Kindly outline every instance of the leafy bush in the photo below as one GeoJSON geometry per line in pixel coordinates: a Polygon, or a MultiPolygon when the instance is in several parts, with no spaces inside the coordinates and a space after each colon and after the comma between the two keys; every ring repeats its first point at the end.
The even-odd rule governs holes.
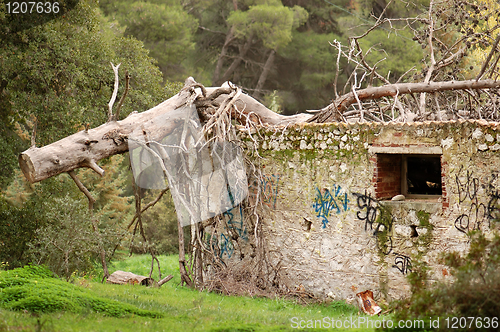
{"type": "Polygon", "coordinates": [[[89,310],[102,313],[108,316],[119,317],[126,316],[132,314],[149,317],[161,317],[162,313],[140,309],[128,304],[122,303],[117,301],[96,296],[91,290],[82,288],[72,284],[53,277],[52,273],[47,267],[41,266],[27,266],[23,268],[18,268],[13,270],[0,272],[0,307],[11,310],[25,310],[36,313],[41,312],[45,312],[68,311],[78,313],[84,312],[89,310]]]}
{"type": "Polygon", "coordinates": [[[33,240],[37,229],[47,225],[46,215],[44,210],[45,202],[51,201],[52,197],[61,197],[62,194],[66,195],[71,194],[73,198],[80,195],[76,186],[68,181],[63,181],[62,177],[49,179],[33,186],[29,186],[19,171],[16,178],[6,192],[0,194],[0,261],[8,263],[9,268],[21,267],[31,262],[31,257],[27,254],[28,248],[28,243],[33,240]]]}
{"type": "Polygon", "coordinates": [[[36,220],[34,215],[28,210],[24,210],[10,204],[7,200],[0,196],[0,262],[4,263],[8,266],[16,267],[25,264],[29,261],[24,253],[27,248],[27,240],[31,239],[36,229],[36,220]]]}
{"type": "MultiPolygon", "coordinates": [[[[430,287],[423,287],[426,283],[425,274],[413,275],[411,281],[414,287],[412,296],[408,299],[393,304],[397,309],[395,318],[402,319],[418,318],[423,319],[431,317],[435,319],[440,317],[441,329],[445,329],[447,325],[443,323],[446,317],[497,317],[500,310],[500,279],[498,275],[500,271],[500,237],[497,233],[489,239],[481,232],[470,233],[471,239],[469,252],[463,257],[457,252],[443,254],[443,263],[449,267],[454,280],[453,282],[439,282],[430,287]]],[[[477,327],[474,322],[471,327],[467,326],[467,330],[482,329],[477,327]]]]}
{"type": "Polygon", "coordinates": [[[29,244],[32,261],[38,264],[45,264],[55,273],[60,276],[70,277],[75,270],[86,271],[93,269],[93,262],[99,253],[99,243],[92,229],[90,218],[89,214],[84,202],[66,196],[62,198],[56,198],[52,201],[44,203],[44,213],[48,223],[35,231],[35,239],[29,244]]]}
{"type": "Polygon", "coordinates": [[[106,257],[110,259],[125,230],[124,224],[130,219],[133,208],[132,197],[126,195],[123,188],[127,180],[128,171],[125,157],[120,155],[101,161],[101,165],[107,170],[102,179],[87,169],[80,170],[77,174],[96,199],[94,206],[94,217],[98,222],[99,237],[93,230],[86,197],[82,194],[69,176],[65,175],[51,178],[35,184],[28,184],[23,175],[18,171],[8,188],[0,194],[0,262],[8,262],[8,268],[20,267],[30,263],[45,264],[59,275],[68,278],[74,271],[85,272],[94,271],[100,250],[99,240],[106,252],[106,257]]]}

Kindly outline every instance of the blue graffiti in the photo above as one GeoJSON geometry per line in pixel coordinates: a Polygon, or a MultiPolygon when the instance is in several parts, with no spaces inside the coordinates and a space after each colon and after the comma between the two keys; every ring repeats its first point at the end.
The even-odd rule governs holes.
{"type": "Polygon", "coordinates": [[[326,228],[327,223],[329,222],[328,217],[334,212],[338,214],[349,209],[348,206],[349,201],[347,193],[342,192],[341,186],[334,185],[332,192],[328,189],[324,189],[324,193],[322,193],[320,189],[316,187],[316,197],[313,206],[317,215],[317,217],[321,219],[322,223],[322,228],[326,228]]]}
{"type": "Polygon", "coordinates": [[[221,235],[220,252],[220,257],[221,259],[225,252],[230,259],[231,257],[234,252],[234,247],[229,237],[222,233],[221,235]]]}
{"type": "Polygon", "coordinates": [[[206,243],[208,247],[212,250],[215,255],[221,259],[225,253],[230,259],[234,252],[234,246],[229,236],[228,238],[223,232],[220,236],[220,242],[217,235],[218,234],[207,234],[206,239],[206,243]]]}
{"type": "Polygon", "coordinates": [[[239,221],[235,220],[234,221],[234,216],[233,211],[236,209],[234,209],[224,212],[224,216],[228,217],[227,225],[228,225],[227,229],[232,230],[233,230],[237,233],[239,237],[246,241],[248,241],[248,234],[246,226],[244,226],[243,219],[244,221],[243,207],[241,204],[239,207],[239,221]]]}
{"type": "MultiPolygon", "coordinates": [[[[220,233],[220,237],[217,231],[212,234],[206,233],[205,238],[206,243],[209,249],[217,256],[222,259],[223,255],[226,254],[230,259],[234,253],[234,247],[231,235],[229,234],[220,233]]],[[[246,227],[244,224],[244,210],[242,205],[239,205],[238,209],[235,208],[231,210],[227,211],[223,213],[224,217],[227,217],[227,226],[225,226],[225,231],[235,232],[242,240],[248,241],[248,232],[246,227]],[[235,220],[235,214],[237,215],[239,211],[239,220],[235,220]]]]}

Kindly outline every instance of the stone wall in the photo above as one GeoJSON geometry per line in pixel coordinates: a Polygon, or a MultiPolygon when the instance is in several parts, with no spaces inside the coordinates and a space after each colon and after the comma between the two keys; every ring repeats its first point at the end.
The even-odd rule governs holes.
{"type": "MultiPolygon", "coordinates": [[[[454,250],[465,251],[468,246],[468,230],[479,229],[487,233],[494,226],[491,221],[497,207],[500,185],[500,124],[475,121],[462,122],[433,122],[402,124],[313,124],[287,128],[283,131],[264,131],[259,152],[264,176],[260,181],[263,195],[260,216],[268,258],[286,274],[295,287],[299,287],[321,299],[354,299],[356,293],[368,289],[374,291],[377,298],[394,299],[410,293],[406,275],[418,264],[427,263],[431,268],[430,279],[449,278],[449,273],[438,261],[440,253],[454,250]],[[389,167],[384,156],[411,155],[439,155],[441,162],[442,195],[394,201],[383,199],[381,193],[397,194],[401,179],[400,166],[389,167]],[[391,184],[389,190],[385,186],[384,181],[391,184]]],[[[221,250],[221,257],[230,264],[253,259],[250,255],[236,255],[237,251],[250,252],[251,240],[246,228],[241,222],[240,230],[247,238],[240,237],[230,252],[221,250]]],[[[235,208],[231,215],[243,213],[235,208]]]]}

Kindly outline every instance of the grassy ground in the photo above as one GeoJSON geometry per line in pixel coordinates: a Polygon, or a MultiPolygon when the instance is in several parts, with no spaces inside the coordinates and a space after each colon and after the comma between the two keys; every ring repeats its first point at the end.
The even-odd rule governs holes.
{"type": "MultiPolygon", "coordinates": [[[[99,284],[96,277],[92,280],[80,278],[74,281],[78,287],[86,289],[91,293],[106,299],[113,299],[130,304],[142,309],[161,313],[163,317],[159,318],[143,317],[132,315],[119,318],[111,317],[89,310],[78,313],[60,312],[33,314],[28,312],[0,309],[0,331],[154,331],[296,331],[301,319],[305,328],[309,320],[322,320],[326,317],[345,320],[351,317],[358,319],[358,309],[341,302],[336,302],[325,305],[315,305],[303,306],[287,300],[227,296],[211,293],[195,291],[179,285],[180,281],[176,256],[160,256],[162,275],[173,274],[174,278],[160,288],[148,288],[143,286],[99,284]]],[[[115,263],[110,268],[110,272],[122,270],[148,276],[151,262],[148,256],[135,256],[115,263]]],[[[348,331],[371,331],[374,329],[365,329],[357,328],[348,331]]],[[[158,275],[156,270],[153,278],[158,279],[158,275]]]]}

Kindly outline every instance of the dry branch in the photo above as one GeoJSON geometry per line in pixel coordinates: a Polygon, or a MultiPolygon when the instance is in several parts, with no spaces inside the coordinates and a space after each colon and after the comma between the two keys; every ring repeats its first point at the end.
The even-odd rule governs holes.
{"type": "Polygon", "coordinates": [[[113,117],[114,120],[119,120],[120,111],[124,101],[128,93],[129,89],[130,78],[131,78],[127,70],[125,76],[126,81],[125,90],[120,100],[119,101],[117,108],[116,113],[113,117]]]}
{"type": "Polygon", "coordinates": [[[118,70],[121,64],[121,63],[116,66],[114,66],[112,62],[111,64],[115,78],[114,88],[111,99],[110,100],[108,104],[108,121],[112,121],[113,117],[112,109],[117,96],[119,84],[119,81],[118,70]]]}
{"type": "Polygon", "coordinates": [[[488,80],[475,81],[475,80],[439,82],[419,83],[403,83],[386,85],[378,87],[371,87],[346,94],[338,98],[331,104],[324,108],[308,120],[308,122],[338,122],[342,113],[346,111],[351,105],[357,102],[357,98],[361,101],[378,99],[389,96],[394,97],[398,95],[417,93],[433,93],[456,90],[472,90],[491,89],[500,87],[500,81],[488,80]]]}

